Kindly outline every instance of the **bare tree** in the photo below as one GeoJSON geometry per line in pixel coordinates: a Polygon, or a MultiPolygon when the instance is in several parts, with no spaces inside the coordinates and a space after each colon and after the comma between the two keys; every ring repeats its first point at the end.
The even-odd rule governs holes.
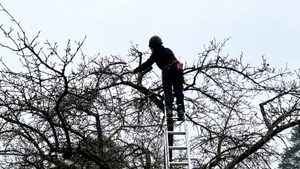
{"type": "MultiPolygon", "coordinates": [[[[132,44],[129,54],[131,60],[125,60],[119,56],[101,56],[87,57],[81,49],[85,39],[80,42],[68,42],[65,48],[61,50],[56,43],[46,42],[42,45],[38,43],[39,32],[34,38],[28,37],[20,25],[1,4],[0,12],[5,14],[14,23],[14,27],[6,28],[0,24],[0,28],[6,41],[0,42],[1,49],[14,52],[19,59],[22,67],[17,69],[6,65],[5,58],[1,60],[0,103],[1,107],[0,118],[0,134],[1,144],[0,155],[2,168],[147,168],[163,168],[164,164],[163,143],[164,108],[162,87],[160,79],[151,69],[145,71],[134,76],[127,74],[128,63],[139,63],[150,55],[146,52],[140,52],[137,45],[132,44]]],[[[272,157],[279,157],[278,142],[286,139],[283,131],[299,124],[298,110],[299,106],[299,72],[286,69],[276,69],[269,66],[266,59],[262,56],[262,65],[257,67],[243,63],[242,55],[237,58],[232,58],[227,55],[223,56],[221,52],[228,39],[221,43],[213,39],[195,59],[194,65],[186,65],[184,71],[185,77],[188,81],[185,88],[186,117],[194,131],[191,138],[194,166],[198,168],[271,168],[272,157]]]]}
{"type": "MultiPolygon", "coordinates": [[[[125,62],[118,56],[102,57],[98,55],[94,57],[88,57],[84,55],[81,49],[85,39],[81,42],[68,42],[64,50],[59,49],[58,45],[45,42],[43,46],[37,42],[39,34],[30,39],[17,21],[1,6],[1,11],[7,15],[16,26],[6,29],[2,24],[0,28],[8,44],[0,42],[0,46],[14,52],[19,57],[22,68],[14,69],[5,63],[6,58],[1,59],[1,66],[0,99],[1,111],[0,115],[1,123],[0,137],[2,146],[0,153],[3,168],[11,167],[20,168],[49,168],[53,167],[70,168],[92,167],[101,168],[122,168],[131,165],[151,167],[161,165],[158,159],[162,159],[162,154],[151,150],[162,145],[152,134],[153,142],[145,142],[146,131],[153,131],[150,126],[139,127],[145,121],[151,121],[145,117],[140,116],[145,108],[141,103],[146,103],[147,98],[140,99],[139,95],[150,93],[144,87],[133,83],[130,76],[126,73],[128,69],[125,62]],[[76,57],[80,57],[80,63],[74,64],[76,57]],[[138,88],[141,92],[129,90],[133,87],[138,88]],[[133,134],[128,137],[129,132],[133,134]]],[[[157,126],[159,120],[154,120],[152,125],[157,126]]],[[[149,100],[147,104],[152,104],[149,100]]]]}
{"type": "Polygon", "coordinates": [[[299,124],[298,109],[299,111],[299,82],[299,72],[291,71],[288,69],[278,70],[270,68],[265,58],[262,58],[262,67],[252,67],[248,64],[243,64],[242,57],[235,59],[220,55],[221,50],[225,43],[217,43],[212,40],[210,45],[204,52],[199,55],[199,62],[194,67],[186,68],[186,76],[191,74],[191,79],[192,83],[186,87],[187,91],[191,90],[198,95],[194,98],[188,98],[190,106],[189,113],[191,122],[198,127],[198,135],[193,138],[193,143],[195,152],[200,159],[207,159],[207,162],[199,161],[198,165],[204,168],[208,166],[218,168],[270,168],[271,157],[277,156],[279,152],[276,143],[271,141],[277,138],[285,140],[281,133],[285,130],[291,127],[299,124]]]}

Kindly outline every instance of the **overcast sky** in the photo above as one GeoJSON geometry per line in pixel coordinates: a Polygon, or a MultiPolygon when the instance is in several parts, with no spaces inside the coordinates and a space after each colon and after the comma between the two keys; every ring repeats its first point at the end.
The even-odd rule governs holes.
{"type": "MultiPolygon", "coordinates": [[[[1,4],[19,21],[29,36],[33,37],[37,32],[41,31],[39,41],[59,42],[61,48],[65,46],[68,40],[82,40],[87,35],[86,44],[82,47],[86,54],[92,56],[98,53],[102,55],[114,55],[127,56],[131,41],[139,45],[140,51],[148,51],[148,39],[153,35],[159,35],[163,40],[165,46],[171,48],[174,52],[183,62],[196,59],[198,53],[203,52],[203,45],[208,45],[210,40],[215,39],[220,42],[226,38],[232,37],[226,46],[223,55],[228,54],[232,57],[238,57],[243,51],[245,61],[257,66],[261,64],[261,56],[265,55],[271,66],[283,67],[287,64],[291,69],[298,69],[300,32],[300,1],[294,0],[175,0],[50,0],[18,0],[1,0],[1,4]]],[[[8,21],[0,14],[0,24],[8,25],[8,21]]]]}
{"type": "MultiPolygon", "coordinates": [[[[300,19],[300,0],[1,0],[0,2],[18,21],[31,39],[40,31],[39,42],[49,41],[53,43],[58,42],[61,48],[65,47],[68,39],[82,41],[86,35],[87,39],[82,49],[88,56],[93,56],[99,53],[103,55],[119,55],[126,58],[131,41],[138,44],[141,51],[148,51],[148,39],[153,35],[159,35],[163,40],[165,46],[171,48],[177,57],[180,57],[182,62],[197,59],[197,54],[203,51],[203,45],[208,45],[213,38],[220,42],[227,38],[232,37],[224,49],[224,55],[228,54],[236,59],[243,52],[245,61],[257,67],[262,64],[261,56],[265,55],[270,65],[278,68],[287,66],[292,69],[299,69],[300,19]]],[[[11,24],[7,17],[0,13],[0,24],[8,28],[11,24]]],[[[0,47],[0,57],[11,59],[12,55],[6,55],[7,50],[0,47]]],[[[4,40],[1,33],[0,41],[4,40]]]]}

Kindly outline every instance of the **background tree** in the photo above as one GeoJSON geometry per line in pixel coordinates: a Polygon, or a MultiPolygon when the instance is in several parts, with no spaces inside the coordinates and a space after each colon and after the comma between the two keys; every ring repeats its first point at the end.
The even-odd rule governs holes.
{"type": "Polygon", "coordinates": [[[77,47],[72,48],[73,43],[69,41],[64,50],[59,52],[58,44],[44,43],[47,49],[41,48],[36,40],[39,34],[29,40],[21,26],[3,7],[1,10],[12,20],[16,27],[5,29],[3,24],[0,28],[8,41],[1,41],[1,46],[14,52],[19,56],[22,69],[8,67],[2,59],[0,100],[1,110],[1,141],[2,145],[0,153],[2,158],[3,168],[13,167],[18,168],[49,168],[53,167],[70,168],[83,166],[87,167],[96,166],[103,168],[111,168],[122,167],[132,164],[142,166],[148,164],[143,161],[144,154],[151,157],[148,148],[151,144],[142,144],[142,140],[138,133],[133,135],[134,141],[127,137],[116,137],[124,131],[124,126],[130,128],[132,123],[139,125],[135,121],[141,118],[126,120],[135,113],[136,100],[127,101],[126,97],[130,96],[131,91],[125,90],[125,86],[117,83],[120,78],[120,72],[125,71],[125,64],[119,57],[86,57],[81,50],[82,42],[74,42],[77,47]],[[75,56],[82,56],[79,65],[73,65],[75,56]]]}
{"type": "MultiPolygon", "coordinates": [[[[149,58],[149,53],[143,51],[141,56],[137,45],[133,44],[129,52],[130,60],[125,60],[119,56],[102,56],[98,55],[91,57],[85,55],[81,47],[85,40],[78,42],[69,41],[64,49],[60,49],[56,43],[46,42],[42,44],[38,43],[38,34],[32,38],[28,37],[18,22],[1,6],[1,12],[12,21],[14,27],[8,28],[4,25],[0,26],[3,36],[0,45],[5,51],[11,51],[19,58],[21,66],[15,67],[7,66],[5,59],[1,59],[0,104],[0,136],[1,144],[0,155],[2,163],[2,168],[93,168],[164,168],[163,137],[164,113],[162,85],[160,78],[150,69],[135,76],[127,75],[128,64],[141,63],[141,59],[149,58]]],[[[283,141],[287,138],[282,132],[299,124],[299,72],[287,69],[276,69],[269,66],[266,59],[262,57],[262,65],[254,66],[243,63],[242,55],[237,58],[221,54],[228,39],[223,42],[211,41],[198,56],[192,65],[185,65],[184,74],[189,83],[184,86],[187,117],[192,133],[191,140],[194,165],[199,168],[220,168],[224,169],[239,168],[269,168],[274,157],[279,158],[278,139],[283,141]]]]}
{"type": "Polygon", "coordinates": [[[290,137],[291,146],[287,147],[282,155],[281,161],[279,165],[279,169],[289,169],[300,168],[300,128],[299,126],[295,126],[297,127],[294,127],[291,133],[291,139],[290,137]]]}

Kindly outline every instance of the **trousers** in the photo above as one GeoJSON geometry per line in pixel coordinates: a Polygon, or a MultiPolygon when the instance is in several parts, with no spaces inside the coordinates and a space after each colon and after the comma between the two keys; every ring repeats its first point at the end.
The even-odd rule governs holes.
{"type": "Polygon", "coordinates": [[[172,65],[165,67],[162,71],[162,77],[163,87],[165,98],[164,96],[165,102],[165,104],[167,109],[172,109],[173,101],[174,101],[174,97],[176,98],[177,110],[184,110],[184,104],[183,85],[184,80],[183,75],[183,71],[181,70],[175,69],[177,68],[173,65],[172,65]]]}

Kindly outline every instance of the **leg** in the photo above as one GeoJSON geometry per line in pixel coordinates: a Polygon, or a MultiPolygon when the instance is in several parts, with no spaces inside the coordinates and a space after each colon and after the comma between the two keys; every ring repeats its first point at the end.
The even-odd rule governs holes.
{"type": "Polygon", "coordinates": [[[172,86],[172,82],[171,69],[169,68],[167,68],[163,70],[162,73],[163,88],[164,92],[165,105],[167,110],[170,109],[172,109],[173,99],[172,86]]]}
{"type": "Polygon", "coordinates": [[[185,108],[184,107],[184,103],[183,86],[183,72],[181,71],[176,71],[176,75],[174,83],[174,92],[176,99],[177,109],[179,120],[182,120],[184,115],[185,108]]]}

